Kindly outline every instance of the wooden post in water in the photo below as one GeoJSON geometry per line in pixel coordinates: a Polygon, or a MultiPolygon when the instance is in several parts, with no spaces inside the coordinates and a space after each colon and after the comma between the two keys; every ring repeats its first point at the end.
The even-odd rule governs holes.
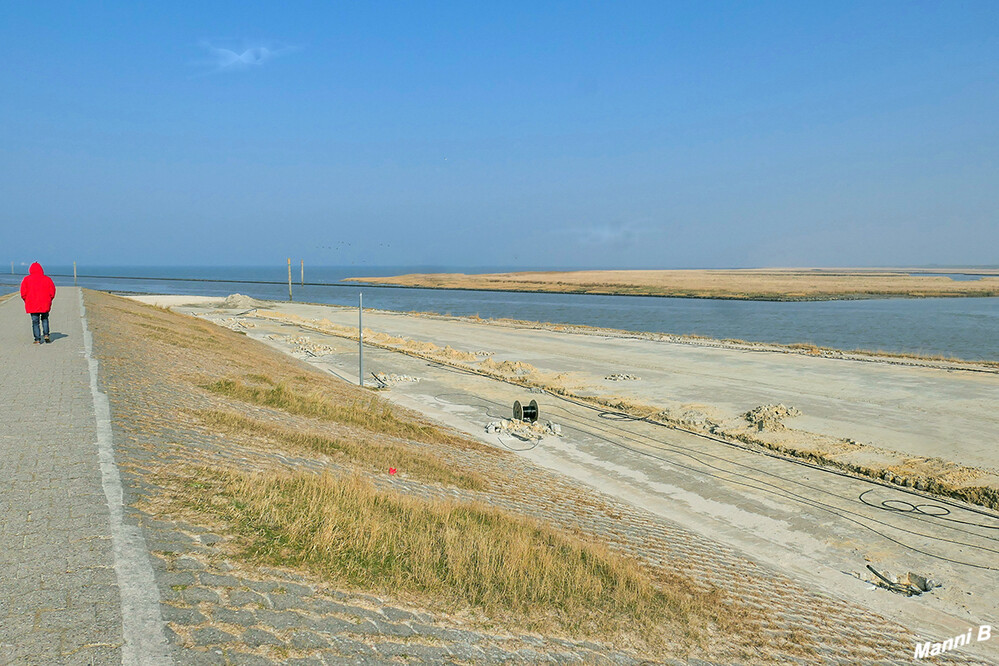
{"type": "Polygon", "coordinates": [[[301,260],[301,286],[305,287],[304,286],[304,260],[301,260]]]}
{"type": "Polygon", "coordinates": [[[292,288],[292,280],[291,265],[291,261],[290,256],[287,261],[288,269],[288,281],[289,301],[293,301],[292,288]]]}
{"type": "Polygon", "coordinates": [[[363,294],[359,292],[358,321],[359,345],[359,386],[364,387],[363,357],[363,324],[362,320],[363,312],[363,294]]]}
{"type": "Polygon", "coordinates": [[[77,284],[77,265],[75,261],[73,263],[73,268],[74,286],[78,285],[77,284]]]}

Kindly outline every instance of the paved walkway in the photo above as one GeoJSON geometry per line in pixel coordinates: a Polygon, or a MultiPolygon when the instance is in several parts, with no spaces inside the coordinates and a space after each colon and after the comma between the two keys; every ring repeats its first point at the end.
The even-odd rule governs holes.
{"type": "Polygon", "coordinates": [[[123,624],[111,518],[106,491],[107,461],[102,472],[95,407],[87,358],[79,289],[60,287],[51,314],[52,344],[33,345],[29,319],[18,296],[0,304],[0,454],[4,480],[0,485],[0,664],[122,664],[123,624]]]}

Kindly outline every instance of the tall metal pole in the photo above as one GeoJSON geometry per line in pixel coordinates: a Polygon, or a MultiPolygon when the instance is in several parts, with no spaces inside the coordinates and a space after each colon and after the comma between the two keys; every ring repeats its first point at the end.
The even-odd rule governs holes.
{"type": "Polygon", "coordinates": [[[11,261],[11,275],[14,275],[14,263],[15,262],[11,261]]]}
{"type": "Polygon", "coordinates": [[[305,287],[304,286],[304,260],[301,260],[301,286],[305,287]]]}
{"type": "Polygon", "coordinates": [[[77,284],[77,265],[75,261],[73,262],[73,266],[74,286],[78,285],[77,284]]]}
{"type": "Polygon", "coordinates": [[[363,324],[362,320],[363,312],[363,294],[359,292],[358,321],[359,345],[359,386],[364,387],[363,357],[363,324]]]}
{"type": "Polygon", "coordinates": [[[292,290],[292,278],[291,265],[291,261],[290,256],[287,261],[288,269],[288,283],[289,301],[293,301],[292,290]]]}

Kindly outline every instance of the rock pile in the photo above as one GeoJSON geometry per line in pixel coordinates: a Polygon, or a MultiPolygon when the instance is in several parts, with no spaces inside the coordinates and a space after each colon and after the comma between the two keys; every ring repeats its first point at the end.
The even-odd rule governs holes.
{"type": "Polygon", "coordinates": [[[641,378],[635,375],[629,374],[612,374],[605,377],[604,380],[615,381],[631,381],[640,380],[641,378]]]}
{"type": "Polygon", "coordinates": [[[488,434],[507,434],[531,441],[538,441],[548,436],[561,436],[562,432],[560,425],[550,421],[542,422],[529,422],[512,419],[505,419],[498,421],[491,422],[484,427],[488,434]]]}
{"type": "Polygon", "coordinates": [[[782,403],[774,405],[772,404],[763,405],[753,409],[743,415],[747,422],[756,427],[758,431],[781,431],[786,429],[782,422],[785,418],[801,416],[801,412],[793,406],[786,406],[782,403]]]}
{"type": "Polygon", "coordinates": [[[255,328],[256,324],[252,321],[248,321],[237,318],[225,318],[220,320],[216,320],[215,323],[228,329],[237,331],[250,328],[255,328]]]}
{"type": "Polygon", "coordinates": [[[653,418],[653,420],[669,423],[673,423],[687,428],[705,430],[713,433],[718,428],[719,424],[710,419],[708,415],[700,411],[694,409],[680,408],[669,408],[656,414],[653,418]]]}
{"type": "Polygon", "coordinates": [[[390,385],[398,383],[413,382],[419,382],[421,378],[408,375],[400,375],[393,373],[386,373],[378,372],[372,374],[376,379],[386,385],[390,385]]]}
{"type": "Polygon", "coordinates": [[[271,334],[265,337],[272,340],[281,341],[295,346],[298,352],[310,354],[314,356],[323,356],[336,353],[336,349],[331,346],[311,342],[311,338],[304,336],[271,334]]]}

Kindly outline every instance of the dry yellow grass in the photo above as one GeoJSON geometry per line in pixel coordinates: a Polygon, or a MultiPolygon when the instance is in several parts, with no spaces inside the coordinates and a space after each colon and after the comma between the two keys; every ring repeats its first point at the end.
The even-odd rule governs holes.
{"type": "Polygon", "coordinates": [[[605,546],[584,542],[526,518],[518,517],[482,504],[432,500],[380,490],[362,477],[338,478],[328,474],[281,472],[242,472],[201,468],[190,470],[183,501],[191,508],[209,512],[231,524],[242,535],[244,555],[253,562],[307,569],[332,582],[358,589],[435,598],[457,609],[471,606],[493,615],[513,617],[515,625],[534,630],[554,630],[594,636],[637,635],[659,653],[666,642],[702,643],[710,629],[735,629],[739,622],[718,590],[701,590],[680,577],[655,582],[638,563],[610,552],[605,546]]]}
{"type": "Polygon", "coordinates": [[[195,413],[199,419],[224,432],[244,434],[253,437],[264,438],[288,447],[316,452],[383,472],[391,467],[396,468],[404,475],[419,480],[452,485],[473,490],[484,488],[485,483],[480,474],[470,470],[461,470],[442,460],[432,452],[418,449],[397,440],[371,437],[362,438],[355,436],[331,437],[302,429],[292,429],[276,426],[229,411],[203,410],[195,413]]]}
{"type": "Polygon", "coordinates": [[[258,405],[280,409],[293,414],[313,417],[360,428],[370,431],[423,442],[440,443],[461,440],[437,427],[397,417],[388,404],[374,397],[367,400],[355,400],[348,402],[337,402],[327,399],[321,392],[303,393],[284,383],[262,386],[249,384],[233,379],[224,379],[204,385],[205,389],[217,394],[258,405]]]}
{"type": "Polygon", "coordinates": [[[522,272],[472,275],[466,274],[412,274],[389,277],[349,278],[357,282],[438,288],[641,295],[752,300],[823,300],[848,298],[896,297],[999,296],[999,273],[991,271],[992,275],[976,281],[955,281],[943,275],[911,275],[904,270],[816,269],[732,269],[728,270],[621,270],[554,272],[522,272]]]}

